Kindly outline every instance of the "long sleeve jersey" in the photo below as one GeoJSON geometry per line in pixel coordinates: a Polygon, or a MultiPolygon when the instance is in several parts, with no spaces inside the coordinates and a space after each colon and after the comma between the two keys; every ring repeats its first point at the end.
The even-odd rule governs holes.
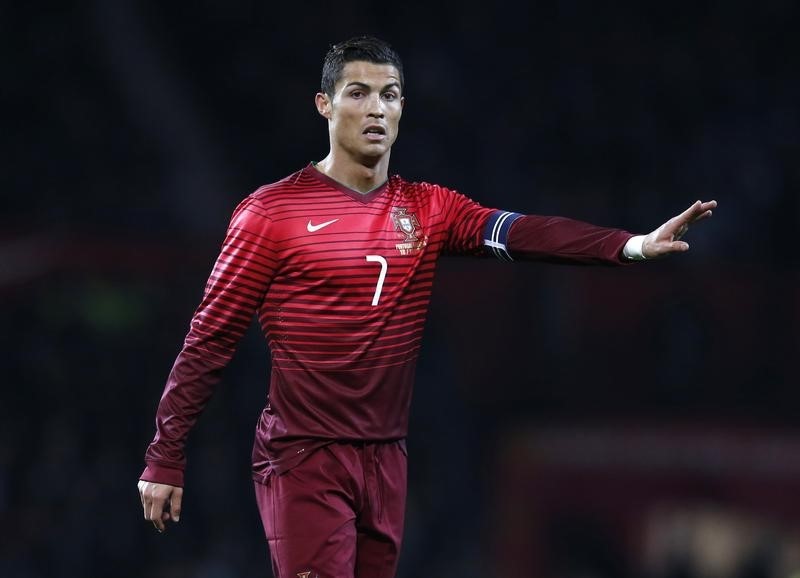
{"type": "Polygon", "coordinates": [[[391,177],[380,187],[366,194],[350,190],[310,165],[278,182],[259,188],[236,207],[201,302],[193,316],[186,339],[170,373],[156,414],[156,435],[146,452],[143,479],[182,487],[187,437],[255,314],[272,355],[268,400],[257,424],[253,454],[253,471],[256,481],[291,468],[317,447],[336,441],[401,441],[407,434],[412,387],[438,256],[448,253],[494,256],[503,260],[532,259],[589,264],[622,264],[621,250],[632,234],[565,218],[528,215],[486,208],[449,188],[391,177]]]}

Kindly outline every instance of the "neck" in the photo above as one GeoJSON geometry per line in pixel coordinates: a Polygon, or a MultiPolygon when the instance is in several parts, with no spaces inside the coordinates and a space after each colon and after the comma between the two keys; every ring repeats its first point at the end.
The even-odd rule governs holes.
{"type": "Polygon", "coordinates": [[[340,183],[358,192],[367,193],[381,185],[388,179],[389,152],[373,162],[374,159],[367,159],[362,162],[331,150],[326,158],[316,164],[318,170],[340,183]]]}

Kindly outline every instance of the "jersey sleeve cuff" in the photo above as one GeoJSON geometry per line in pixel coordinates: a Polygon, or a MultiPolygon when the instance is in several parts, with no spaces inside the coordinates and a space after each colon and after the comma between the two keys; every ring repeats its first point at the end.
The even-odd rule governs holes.
{"type": "Polygon", "coordinates": [[[148,463],[145,469],[140,476],[139,479],[144,481],[170,485],[178,487],[183,487],[184,483],[184,472],[182,469],[174,468],[153,463],[148,463]]]}
{"type": "Polygon", "coordinates": [[[518,219],[524,215],[507,211],[496,211],[490,215],[484,228],[483,237],[483,243],[489,254],[493,255],[499,259],[505,261],[514,261],[507,248],[508,234],[513,223],[518,219]]]}
{"type": "Polygon", "coordinates": [[[628,239],[623,249],[623,255],[626,259],[635,261],[646,260],[646,258],[643,253],[643,243],[646,235],[635,235],[628,239]]]}

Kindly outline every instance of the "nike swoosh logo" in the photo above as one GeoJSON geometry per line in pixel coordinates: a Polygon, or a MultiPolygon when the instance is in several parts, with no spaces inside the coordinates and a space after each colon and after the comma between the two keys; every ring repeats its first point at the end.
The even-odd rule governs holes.
{"type": "Polygon", "coordinates": [[[308,221],[307,228],[308,232],[315,232],[325,227],[334,223],[339,220],[338,218],[332,220],[315,225],[312,224],[311,220],[308,221]]]}

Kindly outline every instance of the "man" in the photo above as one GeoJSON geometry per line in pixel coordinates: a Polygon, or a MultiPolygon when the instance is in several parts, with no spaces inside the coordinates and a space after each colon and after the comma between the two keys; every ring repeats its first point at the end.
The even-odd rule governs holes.
{"type": "Polygon", "coordinates": [[[437,259],[442,252],[490,255],[506,260],[542,259],[578,263],[620,264],[689,250],[680,239],[691,223],[710,215],[717,202],[699,202],[645,237],[564,218],[523,215],[483,207],[446,187],[388,176],[389,161],[404,106],[402,63],[385,41],[361,36],[333,46],[326,56],[316,108],[328,122],[330,150],[326,158],[251,194],[235,210],[222,249],[158,407],[156,436],[146,452],[146,468],[138,483],[145,516],[161,532],[168,521],[179,521],[182,495],[185,439],[255,313],[271,350],[272,371],[268,401],[257,426],[253,455],[256,498],[269,544],[274,574],[280,578],[346,577],[379,578],[394,576],[400,551],[406,491],[406,437],[413,377],[437,259]]]}

